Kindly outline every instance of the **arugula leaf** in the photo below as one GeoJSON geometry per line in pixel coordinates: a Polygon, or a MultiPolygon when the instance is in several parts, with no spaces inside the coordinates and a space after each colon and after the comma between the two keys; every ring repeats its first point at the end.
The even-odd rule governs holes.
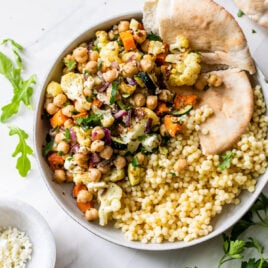
{"type": "Polygon", "coordinates": [[[221,155],[222,162],[220,163],[219,167],[222,171],[223,170],[227,168],[230,168],[231,164],[231,161],[232,157],[233,157],[237,154],[233,152],[228,152],[224,155],[221,155]]]}
{"type": "Polygon", "coordinates": [[[162,41],[162,39],[157,35],[152,32],[147,35],[147,39],[151,41],[162,41]]]}
{"type": "Polygon", "coordinates": [[[4,122],[18,112],[21,101],[26,107],[31,108],[31,98],[33,93],[33,89],[32,87],[36,82],[35,76],[31,76],[28,80],[24,80],[21,75],[22,69],[22,61],[19,53],[23,48],[19,44],[14,41],[10,39],[5,39],[2,43],[7,44],[5,43],[10,42],[13,47],[13,51],[16,59],[15,64],[11,59],[1,52],[0,53],[0,72],[11,84],[13,88],[13,96],[9,104],[5,105],[2,109],[2,113],[0,118],[1,122],[4,122]]]}
{"type": "Polygon", "coordinates": [[[116,97],[118,86],[118,82],[114,81],[113,83],[112,81],[112,89],[111,93],[110,102],[111,105],[115,103],[116,97]]]}
{"type": "Polygon", "coordinates": [[[33,151],[30,146],[25,142],[28,138],[28,134],[24,131],[21,129],[17,127],[11,127],[10,125],[9,130],[10,128],[9,134],[10,136],[14,135],[18,135],[19,139],[19,142],[16,147],[14,153],[13,151],[12,157],[16,157],[19,153],[20,155],[17,159],[16,169],[20,172],[19,173],[22,177],[26,177],[28,173],[31,168],[31,163],[28,157],[28,155],[32,155],[33,151]]]}

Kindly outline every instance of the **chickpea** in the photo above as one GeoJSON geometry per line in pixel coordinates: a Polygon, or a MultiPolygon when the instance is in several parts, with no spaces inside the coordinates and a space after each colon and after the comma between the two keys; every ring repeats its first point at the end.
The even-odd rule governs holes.
{"type": "Polygon", "coordinates": [[[159,97],[159,100],[166,102],[171,102],[173,97],[172,93],[168,90],[161,90],[158,97],[159,97]]]}
{"type": "Polygon", "coordinates": [[[97,169],[101,171],[102,174],[108,174],[109,173],[111,168],[109,164],[105,164],[105,166],[103,163],[99,163],[97,166],[97,169]]]}
{"type": "Polygon", "coordinates": [[[81,167],[81,168],[85,168],[86,169],[88,167],[89,155],[81,153],[77,153],[73,155],[73,159],[77,165],[81,167]]]}
{"type": "Polygon", "coordinates": [[[85,112],[86,110],[84,106],[81,102],[77,101],[75,101],[74,106],[76,111],[80,113],[81,112],[85,112]]]}
{"type": "Polygon", "coordinates": [[[142,43],[141,48],[144,53],[148,53],[149,46],[150,44],[150,40],[146,40],[142,43]]]}
{"type": "Polygon", "coordinates": [[[101,175],[101,171],[96,168],[89,168],[89,170],[88,170],[90,174],[90,178],[92,182],[97,182],[101,179],[102,173],[101,175]]]}
{"type": "Polygon", "coordinates": [[[84,95],[87,97],[91,97],[93,92],[92,93],[92,89],[88,87],[85,87],[83,90],[84,95]]]}
{"type": "Polygon", "coordinates": [[[99,55],[98,51],[91,51],[89,55],[89,60],[92,61],[96,61],[97,63],[99,56],[99,55]]]}
{"type": "Polygon", "coordinates": [[[195,88],[196,89],[201,91],[204,90],[208,83],[207,80],[208,79],[204,76],[199,76],[194,86],[195,88]]]}
{"type": "Polygon", "coordinates": [[[55,136],[55,140],[54,138],[55,143],[59,143],[65,138],[64,133],[60,132],[61,133],[57,133],[55,136]]]}
{"type": "Polygon", "coordinates": [[[158,103],[158,99],[157,96],[151,95],[147,97],[146,101],[146,105],[149,109],[153,110],[157,107],[158,103]]]}
{"type": "Polygon", "coordinates": [[[94,141],[96,140],[100,140],[104,138],[105,137],[105,133],[103,129],[99,126],[95,126],[97,127],[94,127],[92,131],[92,135],[91,139],[94,141]]]}
{"type": "Polygon", "coordinates": [[[75,110],[75,109],[74,105],[73,105],[69,104],[71,105],[66,105],[66,106],[62,108],[62,114],[68,117],[72,117],[73,113],[75,110]]]}
{"type": "Polygon", "coordinates": [[[57,183],[61,183],[65,182],[66,178],[66,175],[64,170],[60,169],[56,170],[54,172],[54,178],[57,183]]]}
{"type": "Polygon", "coordinates": [[[114,30],[110,30],[108,33],[109,40],[113,41],[114,39],[115,41],[116,35],[116,34],[114,30]]]}
{"type": "Polygon", "coordinates": [[[70,171],[66,171],[66,182],[70,182],[68,183],[73,182],[73,175],[70,171]]]}
{"type": "Polygon", "coordinates": [[[176,172],[180,172],[187,167],[187,160],[185,159],[179,159],[179,161],[178,159],[174,165],[174,169],[176,172]]]}
{"type": "Polygon", "coordinates": [[[141,58],[140,64],[141,68],[144,72],[148,72],[152,71],[152,70],[154,66],[154,62],[150,59],[146,57],[145,56],[142,60],[141,58]]]}
{"type": "Polygon", "coordinates": [[[100,152],[100,156],[106,160],[108,160],[112,157],[113,153],[113,150],[110,146],[106,145],[102,151],[100,152]]]}
{"type": "Polygon", "coordinates": [[[129,30],[130,23],[128,22],[130,21],[120,21],[118,25],[118,29],[119,33],[122,32],[129,30]]]}
{"type": "Polygon", "coordinates": [[[117,79],[118,75],[118,71],[116,69],[112,69],[110,70],[109,70],[104,73],[103,72],[103,77],[106,82],[112,82],[117,79]]]}
{"type": "Polygon", "coordinates": [[[77,201],[80,202],[85,203],[90,202],[93,198],[93,194],[87,190],[80,190],[77,196],[77,201]]]}
{"type": "Polygon", "coordinates": [[[71,119],[67,119],[64,123],[64,128],[71,128],[73,125],[73,120],[71,119]]]}
{"type": "Polygon", "coordinates": [[[58,152],[62,152],[63,154],[67,154],[70,148],[70,146],[67,142],[63,141],[61,141],[57,146],[57,150],[58,152]]]}
{"type": "Polygon", "coordinates": [[[83,47],[77,47],[75,50],[74,48],[73,55],[75,59],[78,63],[85,63],[88,59],[88,52],[87,48],[83,47]]]}
{"type": "Polygon", "coordinates": [[[138,44],[142,44],[146,39],[147,35],[145,30],[139,30],[135,32],[133,36],[135,40],[138,44]]]}
{"type": "Polygon", "coordinates": [[[127,63],[123,66],[123,75],[126,77],[132,77],[136,74],[138,73],[138,69],[137,66],[136,61],[131,61],[127,63]]]}
{"type": "Polygon", "coordinates": [[[60,108],[63,107],[63,104],[66,103],[67,99],[68,98],[64,95],[66,94],[61,93],[59,94],[58,95],[54,97],[53,102],[54,104],[60,108]]]}
{"type": "Polygon", "coordinates": [[[88,221],[92,221],[98,219],[98,210],[95,208],[91,208],[87,210],[86,209],[85,216],[88,221]]]}
{"type": "Polygon", "coordinates": [[[114,161],[113,162],[115,166],[117,169],[121,169],[125,167],[126,165],[126,159],[122,156],[118,155],[114,161]]]}
{"type": "Polygon", "coordinates": [[[104,141],[100,140],[96,140],[92,142],[91,147],[91,149],[90,147],[92,153],[96,152],[100,152],[104,149],[105,145],[104,141]]]}
{"type": "Polygon", "coordinates": [[[145,105],[146,101],[146,99],[144,95],[145,94],[140,93],[136,93],[133,98],[134,102],[137,107],[141,107],[145,105]]]}
{"type": "Polygon", "coordinates": [[[85,66],[85,70],[89,72],[90,73],[94,74],[97,73],[98,69],[98,65],[97,61],[89,61],[85,66]]]}
{"type": "Polygon", "coordinates": [[[142,165],[146,164],[147,160],[145,156],[145,155],[140,152],[135,155],[135,156],[137,159],[140,165],[142,165]]]}
{"type": "Polygon", "coordinates": [[[59,109],[54,103],[48,103],[46,107],[46,111],[51,115],[55,114],[59,109]]]}
{"type": "Polygon", "coordinates": [[[218,87],[220,87],[223,83],[222,78],[214,74],[213,74],[209,76],[208,81],[209,86],[218,87]]]}

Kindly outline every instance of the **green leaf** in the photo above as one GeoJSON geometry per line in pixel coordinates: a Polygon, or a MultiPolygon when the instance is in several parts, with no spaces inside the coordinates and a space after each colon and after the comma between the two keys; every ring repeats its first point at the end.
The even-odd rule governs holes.
{"type": "Polygon", "coordinates": [[[237,154],[233,152],[227,152],[226,154],[221,156],[221,159],[222,161],[219,166],[220,169],[223,170],[227,168],[230,168],[232,156],[233,157],[237,154]]]}
{"type": "Polygon", "coordinates": [[[12,39],[8,38],[3,40],[2,39],[1,45],[5,45],[5,44],[9,43],[15,48],[21,51],[23,51],[23,47],[18,43],[12,39]]]}
{"type": "Polygon", "coordinates": [[[101,120],[103,116],[104,115],[98,114],[90,114],[92,115],[88,115],[85,117],[80,117],[76,119],[76,123],[80,125],[81,125],[82,128],[87,129],[94,126],[99,125],[101,124],[101,120]]]}
{"type": "Polygon", "coordinates": [[[237,240],[233,241],[230,241],[230,245],[228,255],[233,258],[242,258],[242,256],[240,255],[244,250],[244,249],[246,242],[242,240],[237,240]]]}
{"type": "Polygon", "coordinates": [[[13,54],[14,54],[17,66],[19,69],[23,69],[22,59],[20,55],[19,56],[19,52],[23,51],[23,47],[18,43],[12,39],[4,39],[1,44],[1,45],[10,44],[12,47],[13,54]]]}
{"type": "Polygon", "coordinates": [[[113,83],[112,81],[112,89],[111,93],[110,102],[111,105],[115,103],[116,97],[118,86],[118,82],[114,81],[113,83]]]}
{"type": "Polygon", "coordinates": [[[241,10],[239,9],[237,13],[237,16],[240,17],[244,16],[246,14],[241,10]]]}
{"type": "Polygon", "coordinates": [[[14,135],[18,135],[19,139],[19,142],[16,147],[12,155],[12,157],[20,156],[17,159],[16,169],[17,169],[19,173],[22,177],[26,177],[28,173],[31,168],[31,163],[28,157],[28,155],[32,155],[33,151],[30,146],[25,142],[28,138],[28,134],[23,130],[17,127],[11,127],[10,125],[9,130],[10,128],[9,134],[10,136],[14,135]]]}
{"type": "Polygon", "coordinates": [[[69,72],[72,71],[76,66],[76,61],[70,60],[66,61],[65,60],[65,64],[67,68],[68,73],[69,72]]]}
{"type": "Polygon", "coordinates": [[[134,156],[131,163],[134,168],[141,166],[140,165],[138,158],[135,156],[134,156]]]}
{"type": "Polygon", "coordinates": [[[64,132],[64,139],[63,140],[68,143],[69,143],[71,139],[70,131],[67,127],[64,132]]]}
{"type": "Polygon", "coordinates": [[[151,41],[162,41],[160,37],[152,32],[147,35],[147,39],[151,41]]]}
{"type": "Polygon", "coordinates": [[[44,156],[46,156],[51,152],[53,148],[54,142],[52,139],[51,141],[47,142],[43,148],[42,152],[44,156]]]}
{"type": "Polygon", "coordinates": [[[250,239],[246,242],[245,247],[250,248],[255,248],[261,256],[262,252],[263,254],[264,248],[260,243],[259,241],[251,237],[248,238],[250,239]]]}

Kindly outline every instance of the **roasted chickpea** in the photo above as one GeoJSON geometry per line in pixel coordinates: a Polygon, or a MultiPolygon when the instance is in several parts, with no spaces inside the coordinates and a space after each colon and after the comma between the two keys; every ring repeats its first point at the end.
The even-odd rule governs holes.
{"type": "Polygon", "coordinates": [[[142,71],[147,72],[151,72],[154,66],[154,62],[150,59],[147,57],[143,57],[145,58],[141,59],[140,64],[142,71]]]}
{"type": "Polygon", "coordinates": [[[77,101],[75,101],[74,106],[76,111],[80,113],[81,112],[85,112],[86,110],[84,106],[81,102],[77,101]]]}
{"type": "Polygon", "coordinates": [[[133,36],[135,40],[138,44],[142,44],[146,39],[147,35],[145,30],[139,30],[133,33],[135,34],[133,36]]]}
{"type": "Polygon", "coordinates": [[[91,149],[90,147],[92,153],[96,152],[100,152],[104,149],[105,145],[104,141],[100,140],[96,140],[92,142],[91,147],[91,149]]]}
{"type": "Polygon", "coordinates": [[[141,107],[145,105],[146,101],[146,99],[144,95],[145,94],[140,93],[136,93],[133,98],[134,102],[137,107],[141,107]]]}
{"type": "Polygon", "coordinates": [[[89,61],[85,66],[85,70],[89,72],[90,73],[94,74],[97,73],[98,69],[98,65],[97,61],[89,61]]]}
{"type": "Polygon", "coordinates": [[[83,90],[84,95],[87,97],[91,97],[93,92],[92,93],[92,89],[88,87],[85,87],[83,90]]]}
{"type": "Polygon", "coordinates": [[[87,48],[83,47],[77,47],[73,52],[73,56],[78,63],[85,63],[88,59],[88,52],[87,48]]]}
{"type": "Polygon", "coordinates": [[[70,146],[67,142],[63,141],[61,141],[57,146],[57,150],[58,152],[62,152],[63,154],[67,154],[69,152],[70,146]]]}
{"type": "Polygon", "coordinates": [[[54,139],[55,143],[60,143],[63,139],[64,141],[64,137],[65,139],[64,133],[61,132],[56,134],[54,139]]]}
{"type": "Polygon", "coordinates": [[[53,102],[54,104],[60,108],[64,106],[62,105],[67,102],[67,96],[66,98],[65,94],[62,93],[58,94],[58,95],[54,97],[53,102]]]}
{"type": "Polygon", "coordinates": [[[201,91],[205,89],[205,88],[208,84],[207,78],[204,76],[199,76],[194,86],[195,88],[196,89],[201,91]]]}
{"type": "Polygon", "coordinates": [[[110,146],[106,145],[102,151],[100,152],[100,156],[106,160],[108,160],[112,157],[113,153],[113,150],[110,146]]]}
{"type": "Polygon", "coordinates": [[[93,221],[97,219],[98,219],[98,210],[95,208],[91,208],[87,210],[86,209],[85,216],[88,221],[93,221]]]}
{"type": "Polygon", "coordinates": [[[160,135],[164,137],[164,136],[168,136],[168,133],[166,128],[164,124],[163,123],[160,127],[160,135]]]}
{"type": "Polygon", "coordinates": [[[101,179],[102,173],[101,175],[101,171],[96,168],[89,168],[89,171],[88,169],[90,176],[90,178],[92,182],[97,182],[101,179]]]}
{"type": "Polygon", "coordinates": [[[150,44],[150,40],[146,40],[142,43],[141,48],[144,53],[148,53],[149,46],[150,44]]]}
{"type": "Polygon", "coordinates": [[[87,190],[80,190],[77,196],[77,201],[80,202],[85,203],[90,202],[93,198],[93,194],[87,190]]]}
{"type": "Polygon", "coordinates": [[[46,111],[51,115],[55,114],[59,109],[54,103],[48,103],[46,107],[46,111]]]}
{"type": "Polygon", "coordinates": [[[86,169],[88,167],[89,155],[87,154],[81,153],[77,153],[73,155],[73,159],[77,165],[81,167],[82,168],[86,169]]]}
{"type": "Polygon", "coordinates": [[[64,170],[60,169],[56,170],[54,172],[54,178],[56,182],[61,183],[65,182],[66,178],[66,175],[64,170]]]}
{"type": "Polygon", "coordinates": [[[62,111],[63,115],[67,116],[68,117],[72,117],[73,113],[75,110],[75,109],[74,105],[69,104],[62,108],[62,111]]]}
{"type": "Polygon", "coordinates": [[[64,128],[71,128],[73,125],[73,120],[71,119],[67,119],[64,123],[64,128]]]}
{"type": "Polygon", "coordinates": [[[157,107],[158,103],[158,99],[157,96],[151,95],[147,97],[146,101],[146,105],[149,109],[153,110],[157,107]]]}
{"type": "Polygon", "coordinates": [[[125,167],[126,165],[126,159],[122,156],[118,155],[114,161],[113,162],[115,166],[117,169],[121,169],[125,167]]]}
{"type": "Polygon", "coordinates": [[[96,61],[97,63],[99,56],[99,55],[98,51],[91,51],[89,55],[89,60],[92,61],[96,61]]]}
{"type": "Polygon", "coordinates": [[[109,164],[105,164],[101,162],[101,164],[100,162],[97,166],[97,169],[101,171],[102,174],[108,174],[109,173],[111,168],[109,164]]]}
{"type": "Polygon", "coordinates": [[[95,127],[94,127],[92,131],[92,135],[91,139],[94,141],[96,140],[100,140],[104,138],[105,137],[105,133],[103,129],[104,128],[99,127],[101,126],[97,126],[95,127]]]}
{"type": "Polygon", "coordinates": [[[209,86],[218,87],[220,87],[223,83],[223,82],[222,78],[214,74],[213,74],[209,76],[208,81],[209,86]]]}
{"type": "Polygon", "coordinates": [[[132,77],[136,74],[138,73],[138,69],[137,66],[136,61],[131,61],[127,63],[123,66],[123,75],[126,77],[132,77]]]}
{"type": "Polygon", "coordinates": [[[112,82],[117,79],[118,75],[118,71],[116,69],[112,69],[110,70],[109,70],[104,73],[103,72],[103,77],[106,82],[112,82]]]}
{"type": "Polygon", "coordinates": [[[129,30],[130,23],[129,22],[129,21],[120,21],[118,25],[118,30],[119,32],[123,32],[129,30]]]}
{"type": "Polygon", "coordinates": [[[171,102],[173,97],[172,93],[168,90],[164,89],[166,90],[161,90],[158,96],[159,100],[166,102],[171,102]]]}
{"type": "Polygon", "coordinates": [[[142,165],[146,164],[147,158],[146,160],[146,156],[140,152],[135,155],[135,156],[137,159],[140,165],[142,165]]]}
{"type": "Polygon", "coordinates": [[[73,175],[70,171],[66,171],[66,182],[71,183],[69,182],[73,182],[73,175]]]}
{"type": "Polygon", "coordinates": [[[178,159],[174,165],[174,169],[176,172],[180,172],[186,168],[187,166],[187,160],[185,159],[179,159],[179,161],[178,159]]]}

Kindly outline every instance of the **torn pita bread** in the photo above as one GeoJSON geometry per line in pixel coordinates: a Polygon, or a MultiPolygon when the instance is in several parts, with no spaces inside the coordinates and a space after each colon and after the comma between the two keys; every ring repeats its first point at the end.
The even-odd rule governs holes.
{"type": "Polygon", "coordinates": [[[256,72],[254,63],[251,57],[244,34],[235,19],[222,7],[211,0],[147,0],[144,5],[143,23],[147,32],[153,32],[159,35],[163,40],[169,44],[175,43],[177,36],[182,34],[188,38],[192,49],[201,52],[202,56],[202,61],[207,64],[222,64],[248,71],[251,75],[256,72]]]}
{"type": "Polygon", "coordinates": [[[200,131],[200,141],[202,152],[206,155],[215,154],[219,154],[232,147],[246,130],[252,116],[254,107],[253,91],[249,80],[245,72],[238,69],[230,69],[228,70],[211,72],[222,78],[223,82],[223,86],[216,88],[212,87],[205,91],[201,99],[200,106],[205,104],[212,108],[214,112],[214,115],[207,119],[206,122],[201,125],[201,130],[207,130],[208,134],[204,135],[200,131]]]}
{"type": "Polygon", "coordinates": [[[257,23],[265,27],[268,27],[268,1],[266,0],[234,0],[234,1],[241,10],[251,19],[257,23]]]}

